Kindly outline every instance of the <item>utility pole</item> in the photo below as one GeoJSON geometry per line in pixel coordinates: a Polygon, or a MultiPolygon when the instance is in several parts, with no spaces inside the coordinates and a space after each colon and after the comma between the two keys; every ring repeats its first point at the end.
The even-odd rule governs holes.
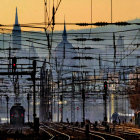
{"type": "Polygon", "coordinates": [[[50,107],[49,100],[50,89],[49,86],[49,69],[47,69],[46,72],[46,84],[47,88],[46,93],[46,100],[47,106],[46,104],[47,109],[46,107],[47,118],[47,121],[49,121],[49,105],[50,107]]]}
{"type": "Polygon", "coordinates": [[[59,123],[59,93],[60,83],[59,79],[60,81],[60,74],[61,70],[57,67],[59,67],[58,64],[60,63],[57,62],[57,58],[55,58],[56,63],[56,67],[57,77],[57,85],[58,89],[57,93],[58,91],[57,96],[57,105],[58,109],[57,114],[57,120],[59,123]]]}
{"type": "Polygon", "coordinates": [[[9,63],[8,68],[8,72],[11,72],[11,58],[10,60],[11,56],[11,47],[9,42],[9,63]]]}
{"type": "Polygon", "coordinates": [[[8,105],[9,99],[8,95],[6,95],[7,107],[7,125],[8,123],[8,105]]]}
{"type": "Polygon", "coordinates": [[[29,122],[29,108],[30,100],[30,96],[28,92],[27,96],[28,106],[28,124],[29,122]]]}
{"type": "Polygon", "coordinates": [[[61,111],[60,109],[61,113],[61,122],[63,122],[63,92],[61,96],[60,94],[61,107],[61,111]]]}
{"type": "Polygon", "coordinates": [[[112,0],[111,1],[111,24],[112,22],[112,14],[113,16],[112,11],[112,0]]]}
{"type": "Polygon", "coordinates": [[[73,72],[72,74],[72,91],[71,104],[71,122],[75,122],[75,100],[74,96],[75,90],[75,85],[74,80],[75,76],[73,72]]]}
{"type": "Polygon", "coordinates": [[[107,81],[105,81],[104,84],[104,92],[105,92],[103,96],[104,104],[104,120],[106,123],[107,119],[107,81]]]}
{"type": "Polygon", "coordinates": [[[57,117],[59,123],[59,90],[60,86],[59,75],[59,71],[58,73],[58,95],[57,100],[58,98],[58,112],[57,117]]]}
{"type": "Polygon", "coordinates": [[[82,95],[83,103],[83,123],[85,123],[85,89],[83,87],[82,91],[82,95]]]}
{"type": "Polygon", "coordinates": [[[51,90],[50,88],[51,93],[51,95],[50,93],[51,99],[50,98],[51,101],[51,112],[50,116],[51,114],[50,118],[52,122],[53,120],[53,81],[52,70],[51,72],[51,84],[52,82],[51,86],[51,90]]]}
{"type": "Polygon", "coordinates": [[[94,68],[94,89],[95,91],[96,83],[96,72],[94,68]]]}
{"type": "Polygon", "coordinates": [[[63,122],[63,97],[64,85],[64,81],[62,79],[62,95],[60,95],[61,107],[61,122],[63,122]]]}
{"type": "Polygon", "coordinates": [[[36,93],[35,86],[36,88],[35,82],[36,68],[36,60],[33,60],[33,69],[32,73],[33,87],[33,112],[34,126],[35,126],[36,110],[36,98],[35,91],[36,93]]]}
{"type": "Polygon", "coordinates": [[[115,75],[116,67],[116,50],[115,37],[115,33],[113,33],[113,40],[114,52],[114,73],[115,75]]]}

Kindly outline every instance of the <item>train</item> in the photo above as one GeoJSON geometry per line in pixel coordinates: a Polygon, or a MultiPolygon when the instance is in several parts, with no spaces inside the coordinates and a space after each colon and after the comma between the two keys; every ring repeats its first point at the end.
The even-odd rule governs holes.
{"type": "Polygon", "coordinates": [[[25,110],[23,106],[22,107],[20,103],[17,103],[13,105],[10,110],[10,124],[12,125],[19,126],[23,126],[25,122],[25,110]]]}

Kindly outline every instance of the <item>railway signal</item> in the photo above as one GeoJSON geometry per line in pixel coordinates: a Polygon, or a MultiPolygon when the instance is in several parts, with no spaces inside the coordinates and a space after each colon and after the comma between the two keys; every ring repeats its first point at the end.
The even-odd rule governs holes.
{"type": "Polygon", "coordinates": [[[16,67],[17,60],[16,57],[13,57],[12,60],[12,71],[13,73],[16,72],[17,65],[16,67]]]}
{"type": "Polygon", "coordinates": [[[107,91],[107,81],[105,81],[104,84],[104,90],[107,91]]]}

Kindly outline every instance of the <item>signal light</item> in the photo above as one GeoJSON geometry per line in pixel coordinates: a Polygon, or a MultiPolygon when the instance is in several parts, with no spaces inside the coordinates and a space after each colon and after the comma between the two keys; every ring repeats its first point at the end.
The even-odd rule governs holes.
{"type": "Polygon", "coordinates": [[[107,81],[105,81],[104,84],[104,90],[107,91],[107,81]]]}
{"type": "Polygon", "coordinates": [[[16,57],[13,57],[12,60],[12,72],[15,72],[16,70],[16,61],[17,63],[16,57]]]}
{"type": "Polygon", "coordinates": [[[79,107],[75,108],[78,110],[79,110],[79,107]]]}

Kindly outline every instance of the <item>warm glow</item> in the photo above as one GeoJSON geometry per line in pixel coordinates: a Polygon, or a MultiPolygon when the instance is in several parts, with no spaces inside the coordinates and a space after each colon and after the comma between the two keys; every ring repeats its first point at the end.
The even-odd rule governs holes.
{"type": "MultiPolygon", "coordinates": [[[[18,8],[19,22],[20,24],[31,23],[39,23],[44,22],[44,0],[1,0],[0,9],[1,10],[0,15],[0,24],[14,24],[15,16],[15,11],[16,7],[18,8]]],[[[64,20],[64,15],[66,19],[66,22],[90,22],[91,20],[91,0],[62,0],[62,2],[58,11],[56,15],[56,22],[63,22],[64,20]]],[[[119,21],[123,21],[133,19],[140,18],[140,9],[139,11],[140,1],[138,0],[112,0],[113,2],[113,22],[119,21]]],[[[111,5],[110,7],[111,0],[92,0],[93,2],[93,17],[92,21],[94,22],[101,21],[105,21],[110,22],[110,18],[111,12],[110,14],[111,5]]],[[[67,26],[67,29],[78,29],[82,27],[75,26],[71,25],[73,26],[67,26]]],[[[64,28],[60,25],[59,26],[55,26],[55,29],[60,30],[64,28]]],[[[52,10],[51,12],[52,6],[50,9],[50,13],[52,13],[52,10]]],[[[57,0],[55,0],[55,5],[57,2],[57,0]]]]}

